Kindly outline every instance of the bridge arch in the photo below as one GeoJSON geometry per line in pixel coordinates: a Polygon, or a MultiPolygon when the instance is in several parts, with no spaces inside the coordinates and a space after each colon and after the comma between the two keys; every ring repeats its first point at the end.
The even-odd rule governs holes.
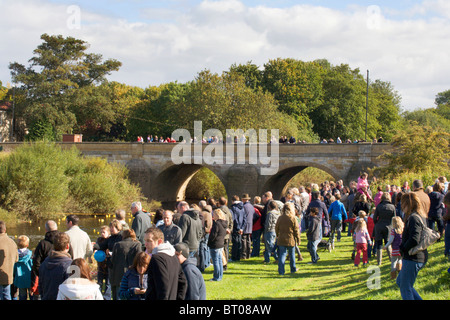
{"type": "Polygon", "coordinates": [[[275,199],[280,199],[286,192],[290,181],[299,173],[308,167],[312,167],[317,168],[331,175],[335,180],[342,179],[335,171],[328,167],[317,163],[310,163],[304,162],[282,168],[275,174],[269,177],[263,185],[263,189],[259,191],[262,194],[267,191],[271,191],[275,199]]]}
{"type": "Polygon", "coordinates": [[[197,164],[180,164],[176,165],[172,164],[161,171],[154,179],[152,185],[153,192],[152,193],[154,199],[161,201],[164,207],[170,209],[174,209],[177,202],[185,200],[185,194],[189,183],[198,171],[203,168],[206,168],[213,172],[216,177],[225,185],[223,178],[214,166],[210,166],[197,164]]]}

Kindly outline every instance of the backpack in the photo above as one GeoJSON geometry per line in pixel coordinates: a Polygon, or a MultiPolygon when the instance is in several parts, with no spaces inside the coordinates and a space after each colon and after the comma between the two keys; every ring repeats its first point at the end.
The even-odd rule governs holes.
{"type": "MultiPolygon", "coordinates": [[[[440,234],[434,230],[433,230],[429,228],[424,224],[420,215],[417,216],[419,216],[422,227],[421,239],[420,240],[418,245],[410,249],[408,252],[409,255],[415,255],[420,251],[422,251],[426,249],[433,244],[440,238],[440,234]]],[[[417,213],[412,213],[415,214],[417,213]]]]}

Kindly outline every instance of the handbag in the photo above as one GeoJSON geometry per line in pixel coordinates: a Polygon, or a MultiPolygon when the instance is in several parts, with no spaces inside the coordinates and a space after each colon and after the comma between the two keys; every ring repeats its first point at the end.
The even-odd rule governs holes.
{"type": "Polygon", "coordinates": [[[410,249],[408,252],[409,255],[415,255],[420,251],[422,251],[426,249],[431,245],[435,243],[440,237],[440,234],[434,230],[433,230],[429,228],[423,223],[422,219],[419,214],[421,224],[422,226],[421,238],[418,245],[410,249]]]}

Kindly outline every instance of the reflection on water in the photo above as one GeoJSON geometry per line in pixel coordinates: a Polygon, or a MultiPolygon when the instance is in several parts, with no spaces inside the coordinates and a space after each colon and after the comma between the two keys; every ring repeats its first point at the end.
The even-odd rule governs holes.
{"type": "MultiPolygon", "coordinates": [[[[30,244],[29,249],[34,250],[37,245],[44,237],[46,232],[45,229],[45,224],[46,220],[35,222],[25,222],[9,227],[7,224],[7,235],[16,240],[21,235],[27,235],[30,239],[30,244]]],[[[100,236],[100,227],[104,225],[109,225],[110,221],[116,217],[113,213],[108,215],[79,215],[80,220],[79,227],[83,230],[87,232],[90,237],[91,241],[96,242],[98,237],[100,236]]],[[[67,231],[66,221],[63,217],[62,219],[54,219],[58,226],[58,230],[63,231],[67,231]]],[[[132,217],[131,213],[127,213],[126,222],[131,226],[133,217],[132,217]]]]}

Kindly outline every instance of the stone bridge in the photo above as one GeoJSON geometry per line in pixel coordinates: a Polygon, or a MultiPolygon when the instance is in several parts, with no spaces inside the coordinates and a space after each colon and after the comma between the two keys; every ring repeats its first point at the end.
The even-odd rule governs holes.
{"type": "MultiPolygon", "coordinates": [[[[209,144],[196,144],[132,143],[91,142],[69,143],[61,143],[61,145],[68,148],[75,146],[86,156],[106,158],[109,162],[117,162],[126,166],[129,170],[129,177],[132,182],[139,184],[145,196],[165,203],[173,203],[184,199],[185,191],[190,180],[200,168],[205,167],[211,170],[223,184],[229,198],[235,194],[240,196],[244,193],[248,193],[252,197],[256,195],[261,195],[266,191],[272,191],[275,198],[280,198],[284,193],[290,180],[298,173],[308,167],[318,168],[328,173],[336,180],[342,179],[347,185],[351,180],[356,180],[360,171],[368,168],[382,165],[377,156],[390,149],[390,145],[382,143],[338,144],[294,144],[258,145],[258,155],[261,147],[267,148],[267,154],[273,155],[275,151],[272,147],[278,146],[278,157],[275,170],[269,174],[263,172],[269,167],[261,161],[251,161],[250,156],[256,152],[255,145],[242,145],[245,154],[239,152],[239,145],[232,144],[233,150],[231,161],[220,163],[209,163],[201,158],[213,146],[209,144]],[[176,164],[173,160],[172,151],[176,146],[185,150],[191,150],[190,155],[186,153],[184,163],[176,164]]],[[[4,151],[16,144],[3,143],[4,151]]],[[[228,157],[230,153],[223,144],[223,152],[228,157]]]]}

